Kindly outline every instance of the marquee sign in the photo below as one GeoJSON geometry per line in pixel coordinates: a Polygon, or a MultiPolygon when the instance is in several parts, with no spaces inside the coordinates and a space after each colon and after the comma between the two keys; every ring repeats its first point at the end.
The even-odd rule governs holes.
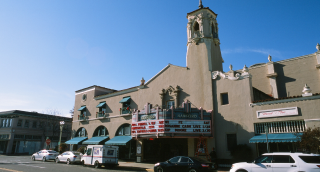
{"type": "Polygon", "coordinates": [[[131,134],[132,136],[136,136],[142,134],[148,134],[167,133],[176,133],[174,134],[180,133],[207,134],[211,134],[211,121],[209,120],[181,120],[167,119],[165,120],[163,119],[161,120],[146,121],[140,122],[132,123],[132,129],[131,134]]]}
{"type": "Polygon", "coordinates": [[[268,118],[273,117],[286,116],[290,116],[299,115],[298,110],[298,108],[296,107],[287,107],[289,108],[273,109],[259,111],[255,112],[257,113],[257,118],[268,118]]]}

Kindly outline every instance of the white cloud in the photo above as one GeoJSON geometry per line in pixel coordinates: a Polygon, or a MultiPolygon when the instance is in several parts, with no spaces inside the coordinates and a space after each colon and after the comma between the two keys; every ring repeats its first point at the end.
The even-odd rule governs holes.
{"type": "Polygon", "coordinates": [[[242,53],[246,53],[251,52],[258,53],[266,55],[266,57],[269,55],[273,56],[271,57],[282,59],[282,55],[280,51],[271,49],[265,49],[261,48],[261,49],[243,48],[236,48],[234,49],[226,49],[221,51],[223,55],[224,54],[231,54],[242,53]]]}

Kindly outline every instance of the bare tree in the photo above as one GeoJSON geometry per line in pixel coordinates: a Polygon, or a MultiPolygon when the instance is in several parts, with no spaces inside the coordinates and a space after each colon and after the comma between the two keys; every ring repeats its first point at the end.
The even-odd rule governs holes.
{"type": "Polygon", "coordinates": [[[74,112],[74,106],[69,112],[73,118],[74,112]]]}

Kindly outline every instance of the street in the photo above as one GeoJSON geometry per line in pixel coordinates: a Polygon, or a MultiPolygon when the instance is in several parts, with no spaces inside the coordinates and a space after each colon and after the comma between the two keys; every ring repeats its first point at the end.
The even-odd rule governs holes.
{"type": "Polygon", "coordinates": [[[130,172],[134,171],[139,172],[154,171],[151,169],[153,165],[151,164],[139,164],[139,166],[133,166],[138,163],[133,163],[119,162],[119,166],[112,169],[108,169],[104,168],[96,169],[92,167],[88,166],[84,167],[81,165],[76,164],[78,165],[71,164],[73,165],[68,165],[64,163],[60,163],[56,164],[53,160],[45,162],[39,161],[32,161],[30,157],[32,156],[7,156],[4,155],[0,156],[0,172],[31,172],[38,171],[55,172],[60,171],[58,172],[63,172],[67,171],[68,172],[91,171],[102,172],[102,171],[115,172],[119,171],[130,172]]]}

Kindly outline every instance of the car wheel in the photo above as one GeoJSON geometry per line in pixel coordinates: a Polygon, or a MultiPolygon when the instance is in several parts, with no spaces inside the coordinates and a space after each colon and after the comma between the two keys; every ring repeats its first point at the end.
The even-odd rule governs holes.
{"type": "Polygon", "coordinates": [[[59,163],[59,159],[57,157],[55,160],[56,163],[59,163]]]}
{"type": "Polygon", "coordinates": [[[46,161],[46,157],[43,157],[42,161],[45,162],[46,161]]]}
{"type": "Polygon", "coordinates": [[[244,170],[240,169],[242,170],[238,170],[235,172],[246,172],[248,171],[244,170]]]}
{"type": "Polygon", "coordinates": [[[35,161],[35,157],[33,156],[32,155],[32,160],[35,161]]]}
{"type": "Polygon", "coordinates": [[[67,164],[70,165],[71,163],[70,159],[67,159],[67,164]]]}
{"type": "Polygon", "coordinates": [[[163,168],[159,166],[156,171],[157,172],[163,172],[163,168]]]}
{"type": "Polygon", "coordinates": [[[97,161],[95,161],[94,166],[94,168],[99,168],[100,166],[99,162],[97,161]]]}
{"type": "Polygon", "coordinates": [[[190,169],[189,172],[196,172],[196,170],[194,169],[190,169]]]}

